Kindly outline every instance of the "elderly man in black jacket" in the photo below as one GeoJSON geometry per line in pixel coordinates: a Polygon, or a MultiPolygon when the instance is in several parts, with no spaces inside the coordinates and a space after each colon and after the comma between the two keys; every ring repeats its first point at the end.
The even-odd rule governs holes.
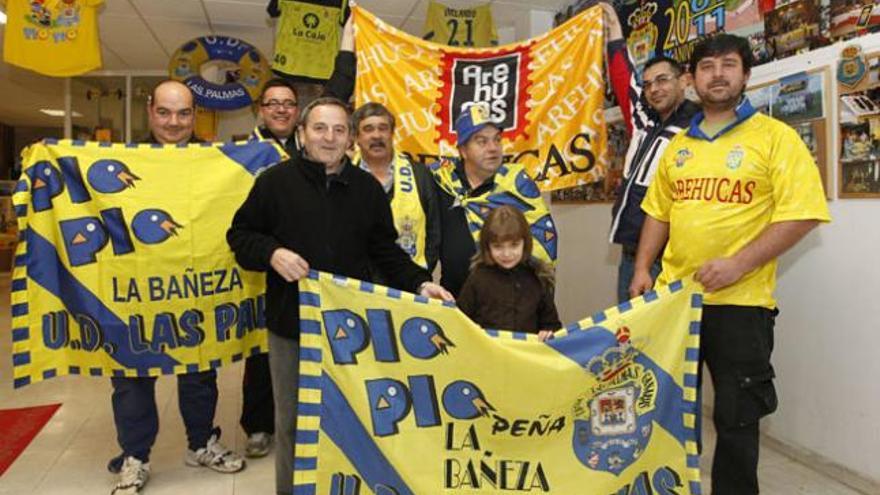
{"type": "Polygon", "coordinates": [[[234,217],[226,238],[242,268],[267,271],[266,319],[269,332],[269,358],[275,399],[276,461],[276,488],[278,493],[291,493],[298,382],[299,294],[297,281],[308,275],[309,268],[367,280],[371,264],[380,270],[391,286],[419,293],[424,296],[452,300],[451,295],[440,286],[431,282],[431,274],[414,263],[396,243],[397,236],[388,201],[380,184],[368,173],[352,165],[345,153],[352,140],[349,108],[335,98],[318,98],[305,107],[298,129],[298,136],[303,147],[303,155],[269,169],[258,177],[249,195],[234,217]]]}
{"type": "MultiPolygon", "coordinates": [[[[268,359],[266,354],[250,355],[245,361],[242,391],[242,409],[240,423],[247,435],[245,455],[249,457],[262,457],[269,453],[274,431],[274,405],[268,359]]],[[[285,78],[273,78],[265,84],[260,94],[258,111],[261,123],[253,130],[252,139],[271,139],[284,148],[292,159],[301,155],[301,146],[294,134],[302,102],[293,82],[285,78]]],[[[336,57],[333,73],[324,88],[323,94],[348,101],[354,91],[356,63],[354,53],[353,19],[350,15],[344,27],[340,50],[336,57]]],[[[273,14],[270,6],[270,15],[276,17],[281,13],[273,14]]]]}

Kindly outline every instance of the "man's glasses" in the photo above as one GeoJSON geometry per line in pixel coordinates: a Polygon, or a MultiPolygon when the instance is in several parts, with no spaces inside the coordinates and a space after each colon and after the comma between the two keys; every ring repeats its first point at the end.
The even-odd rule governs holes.
{"type": "Polygon", "coordinates": [[[643,88],[648,89],[653,86],[664,86],[671,82],[675,77],[671,75],[661,75],[651,80],[645,80],[643,83],[643,88]]]}
{"type": "Polygon", "coordinates": [[[283,108],[289,110],[295,109],[297,106],[297,102],[289,99],[281,101],[272,99],[267,102],[260,103],[262,107],[267,107],[276,110],[283,108]]]}

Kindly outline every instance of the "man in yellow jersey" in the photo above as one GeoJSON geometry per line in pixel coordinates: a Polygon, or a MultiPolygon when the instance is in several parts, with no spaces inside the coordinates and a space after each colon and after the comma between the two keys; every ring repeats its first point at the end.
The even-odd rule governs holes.
{"type": "Polygon", "coordinates": [[[774,294],[777,258],[819,224],[830,220],[817,167],[797,133],[785,124],[755,111],[743,95],[753,58],[747,40],[723,33],[697,44],[689,64],[696,90],[702,101],[702,111],[696,114],[686,132],[677,135],[667,147],[642,206],[647,215],[641,234],[630,292],[633,298],[653,287],[649,268],[665,243],[659,285],[692,276],[705,287],[700,356],[708,365],[715,391],[714,414],[717,442],[712,471],[712,495],[750,495],[758,493],[759,419],[777,409],[777,395],[773,384],[774,372],[770,362],[776,306],[774,294]]]}
{"type": "Polygon", "coordinates": [[[379,103],[371,102],[361,106],[353,113],[353,126],[360,155],[358,166],[373,175],[380,183],[389,199],[400,246],[419,265],[432,271],[438,259],[440,242],[440,228],[439,207],[430,171],[423,164],[413,164],[405,155],[395,154],[393,146],[393,138],[396,120],[389,110],[379,103]]]}

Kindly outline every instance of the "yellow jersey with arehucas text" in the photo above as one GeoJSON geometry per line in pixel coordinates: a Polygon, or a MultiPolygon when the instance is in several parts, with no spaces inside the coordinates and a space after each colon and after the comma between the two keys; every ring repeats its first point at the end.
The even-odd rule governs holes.
{"type": "Polygon", "coordinates": [[[428,5],[423,39],[450,46],[473,47],[486,47],[498,45],[498,36],[492,16],[490,4],[484,4],[469,8],[453,8],[431,0],[428,5]]]}
{"type": "Polygon", "coordinates": [[[40,1],[18,0],[8,0],[6,4],[7,24],[4,37],[3,57],[5,62],[49,76],[64,77],[79,75],[101,67],[102,63],[97,20],[97,8],[104,0],[44,0],[40,1]]]}
{"type": "MultiPolygon", "coordinates": [[[[795,130],[782,122],[755,111],[745,98],[736,110],[736,120],[711,139],[699,127],[703,114],[696,114],[687,131],[679,134],[668,144],[642,205],[643,210],[653,218],[669,224],[669,239],[662,257],[662,271],[656,283],[663,284],[690,276],[709,260],[732,256],[758,237],[771,223],[801,220],[831,221],[818,169],[809,151],[795,130]]],[[[705,304],[775,307],[774,296],[777,263],[775,259],[744,275],[736,284],[703,296],[705,304]]]]}

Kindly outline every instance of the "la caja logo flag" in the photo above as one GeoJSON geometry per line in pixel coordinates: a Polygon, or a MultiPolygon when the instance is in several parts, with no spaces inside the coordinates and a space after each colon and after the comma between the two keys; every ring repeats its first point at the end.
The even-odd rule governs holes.
{"type": "Polygon", "coordinates": [[[300,284],[301,335],[299,393],[293,494],[368,495],[542,493],[560,494],[700,494],[698,458],[695,432],[697,367],[702,299],[692,282],[676,282],[565,327],[544,344],[533,335],[480,328],[452,305],[356,280],[314,272],[300,284]]]}
{"type": "Polygon", "coordinates": [[[177,145],[108,143],[47,140],[27,148],[23,154],[23,171],[13,196],[19,231],[11,290],[14,384],[20,386],[61,375],[78,374],[93,376],[150,376],[204,371],[266,350],[264,275],[239,268],[224,237],[233,215],[250,190],[257,172],[284,159],[283,152],[271,141],[177,145]]]}
{"type": "Polygon", "coordinates": [[[558,189],[596,181],[604,176],[607,160],[605,153],[607,140],[604,121],[603,34],[601,8],[589,9],[549,32],[521,43],[492,48],[470,49],[434,44],[399,31],[358,6],[354,11],[356,27],[357,63],[356,105],[372,101],[386,105],[396,117],[395,147],[418,163],[429,164],[443,157],[458,156],[457,139],[453,125],[459,114],[475,104],[487,105],[491,118],[502,127],[505,161],[522,164],[542,190],[558,189]]]}

